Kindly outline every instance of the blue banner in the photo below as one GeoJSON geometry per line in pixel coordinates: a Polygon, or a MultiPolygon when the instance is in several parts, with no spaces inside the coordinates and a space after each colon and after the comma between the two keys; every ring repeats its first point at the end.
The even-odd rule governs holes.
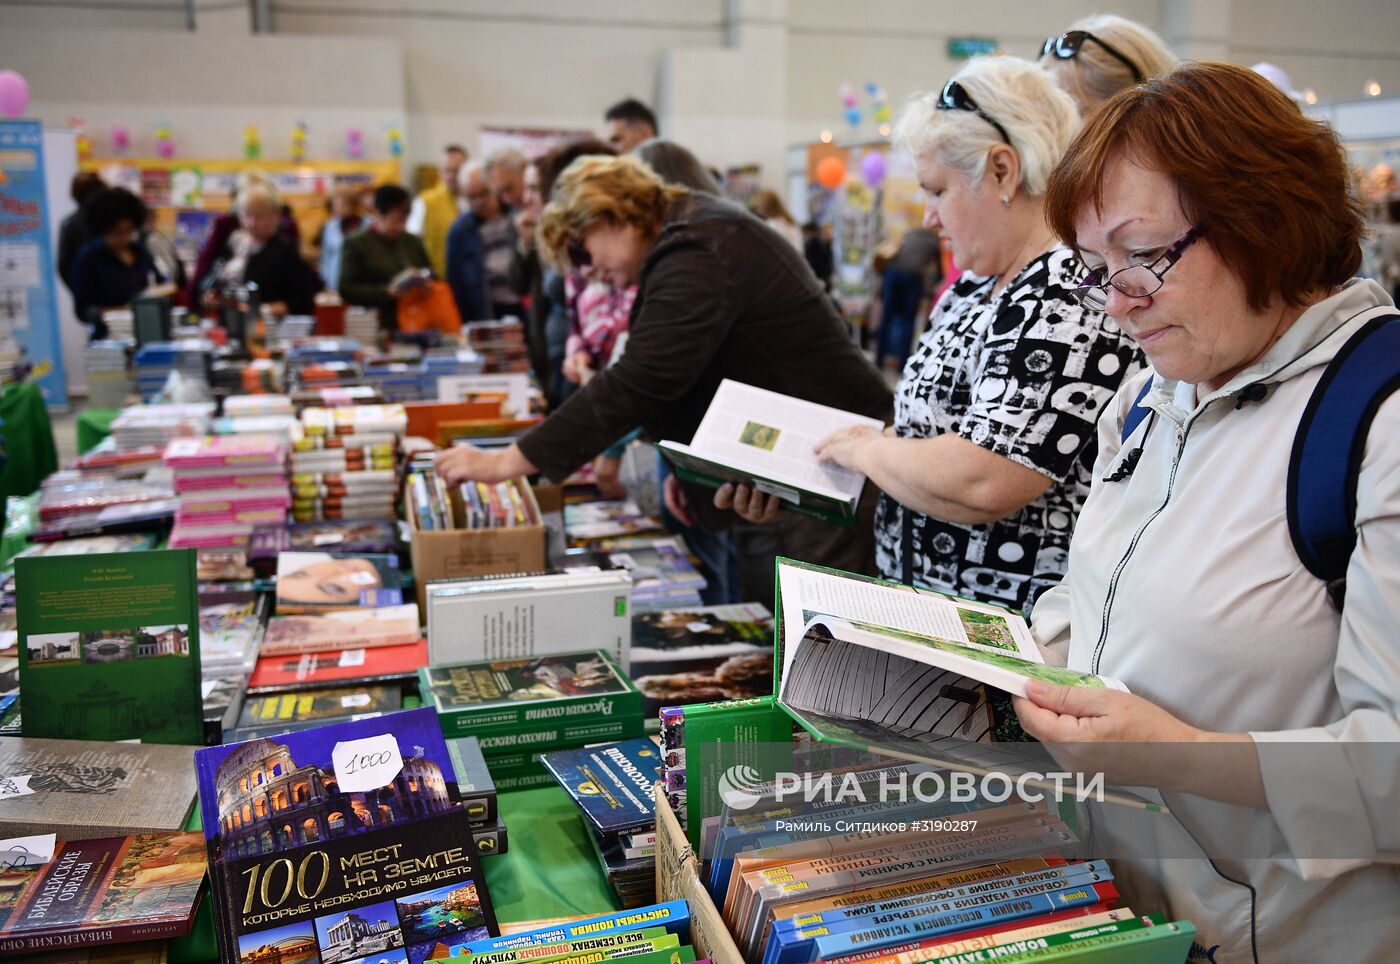
{"type": "Polygon", "coordinates": [[[54,288],[54,246],[49,231],[46,204],[42,126],[38,120],[0,120],[0,318],[10,322],[15,339],[27,349],[45,401],[50,405],[66,405],[68,401],[54,288]]]}

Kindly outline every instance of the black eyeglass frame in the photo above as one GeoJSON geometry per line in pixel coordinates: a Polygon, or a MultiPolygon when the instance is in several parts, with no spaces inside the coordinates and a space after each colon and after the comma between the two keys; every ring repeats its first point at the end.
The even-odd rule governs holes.
{"type": "Polygon", "coordinates": [[[949,80],[944,87],[935,108],[941,110],[959,110],[973,113],[992,125],[998,132],[1005,144],[1011,146],[1012,142],[1005,128],[996,120],[980,108],[964,87],[956,80],[949,80]]]}
{"type": "Polygon", "coordinates": [[[593,265],[591,256],[582,242],[578,240],[570,240],[566,246],[566,254],[572,266],[578,270],[593,265]]]}
{"type": "Polygon", "coordinates": [[[1172,245],[1161,255],[1148,264],[1132,264],[1115,271],[1102,282],[1096,280],[1105,269],[1098,269],[1088,272],[1072,293],[1081,304],[1094,310],[1103,310],[1107,307],[1109,285],[1115,288],[1129,298],[1150,297],[1163,287],[1165,274],[1181,259],[1185,252],[1204,232],[1202,228],[1192,227],[1185,235],[1172,245]],[[1114,278],[1127,271],[1144,268],[1158,280],[1154,288],[1135,294],[1114,282],[1114,278]]]}
{"type": "Polygon", "coordinates": [[[1132,72],[1134,83],[1141,83],[1144,79],[1141,69],[1128,57],[1108,43],[1088,31],[1082,30],[1073,30],[1045,39],[1041,49],[1041,56],[1051,55],[1060,60],[1071,60],[1077,56],[1086,40],[1091,40],[1111,56],[1121,62],[1132,72]]]}

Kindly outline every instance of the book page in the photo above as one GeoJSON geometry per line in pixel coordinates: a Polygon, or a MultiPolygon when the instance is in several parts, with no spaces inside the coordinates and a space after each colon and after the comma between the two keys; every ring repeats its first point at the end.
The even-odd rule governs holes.
{"type": "Polygon", "coordinates": [[[790,484],[846,498],[858,497],[865,476],[831,463],[819,462],[813,453],[816,445],[836,430],[853,425],[865,425],[881,430],[881,421],[727,380],[723,380],[690,444],[691,449],[708,458],[790,484]]]}
{"type": "Polygon", "coordinates": [[[806,625],[815,614],[828,614],[844,619],[932,637],[995,653],[1005,653],[1033,663],[1044,662],[1021,615],[997,607],[900,586],[887,585],[802,566],[780,563],[778,567],[779,592],[784,616],[784,679],[806,625]]]}

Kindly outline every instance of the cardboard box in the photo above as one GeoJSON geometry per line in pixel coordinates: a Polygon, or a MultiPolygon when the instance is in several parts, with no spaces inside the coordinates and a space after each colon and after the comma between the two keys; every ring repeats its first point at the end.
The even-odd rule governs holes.
{"type": "MultiPolygon", "coordinates": [[[[540,571],[546,567],[545,534],[540,508],[527,481],[523,477],[515,480],[525,497],[534,523],[524,526],[490,529],[419,530],[415,519],[409,513],[411,562],[420,613],[426,613],[425,584],[431,580],[540,571]]],[[[461,526],[466,518],[459,488],[449,490],[455,522],[461,526]]]]}
{"type": "Polygon", "coordinates": [[[690,846],[688,839],[667,799],[664,786],[658,785],[656,792],[657,840],[656,863],[656,902],[687,899],[691,915],[691,940],[698,960],[708,959],[717,964],[745,964],[742,957],[699,875],[699,859],[690,846]]]}

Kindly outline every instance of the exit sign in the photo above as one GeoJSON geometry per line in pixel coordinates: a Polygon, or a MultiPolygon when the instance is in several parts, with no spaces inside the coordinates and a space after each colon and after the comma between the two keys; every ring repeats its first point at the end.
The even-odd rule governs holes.
{"type": "Polygon", "coordinates": [[[995,54],[1000,47],[997,40],[989,38],[967,37],[953,37],[948,40],[947,51],[950,59],[968,59],[975,56],[995,54]]]}

